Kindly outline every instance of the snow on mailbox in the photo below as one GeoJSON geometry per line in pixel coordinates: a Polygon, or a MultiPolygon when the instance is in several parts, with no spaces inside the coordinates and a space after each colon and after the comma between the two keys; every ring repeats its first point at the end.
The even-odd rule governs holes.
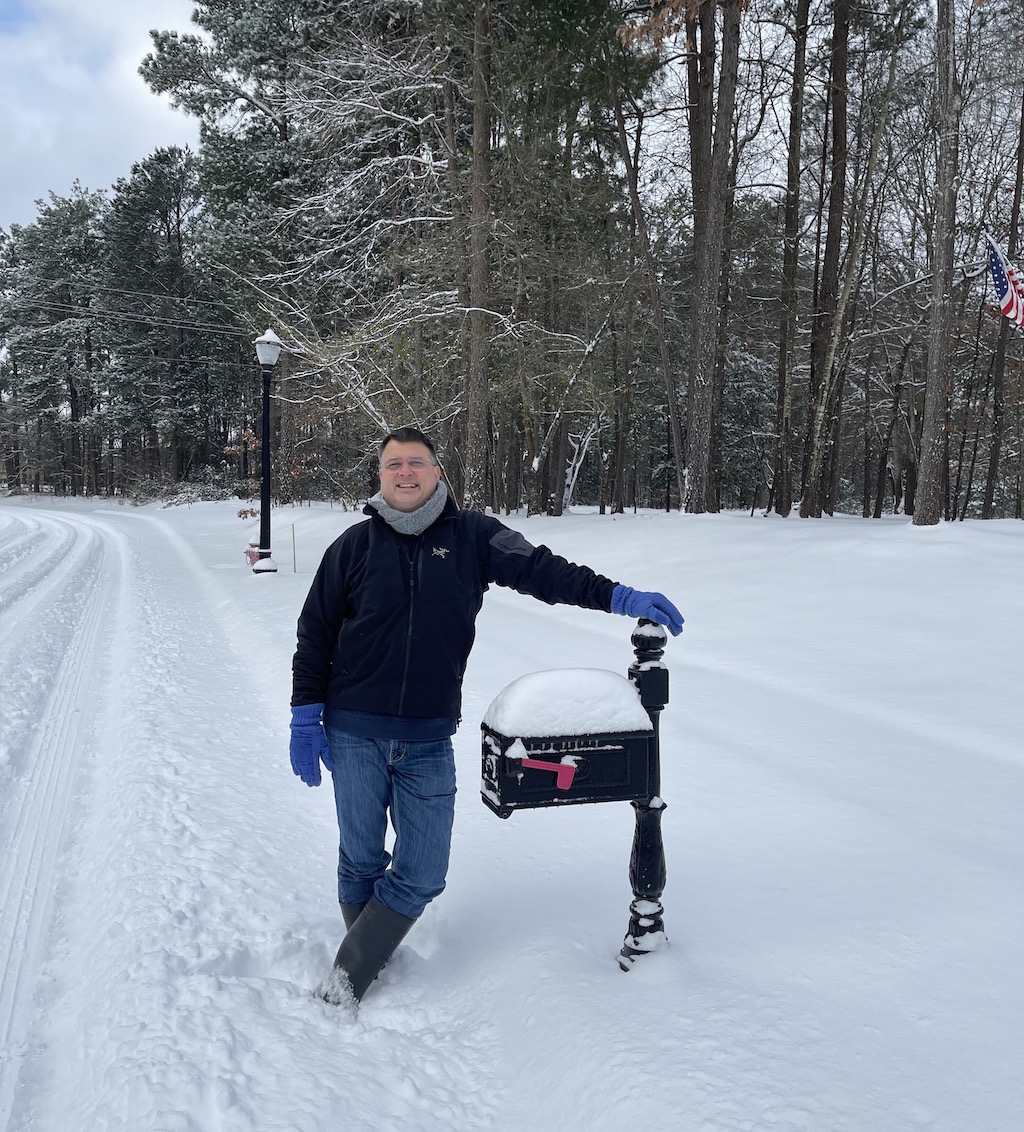
{"type": "Polygon", "coordinates": [[[611,671],[591,669],[567,669],[527,674],[511,683],[492,702],[482,721],[482,798],[486,805],[505,819],[515,810],[563,804],[646,799],[649,793],[650,746],[656,735],[636,687],[629,679],[611,671]]]}
{"type": "Polygon", "coordinates": [[[627,972],[639,956],[660,949],[666,942],[660,899],[667,879],[660,823],[665,804],[660,795],[659,716],[668,701],[668,672],[661,660],[668,636],[664,628],[642,618],[631,634],[636,658],[626,677],[605,670],[571,669],[532,673],[509,684],[493,701],[482,720],[482,801],[499,816],[506,819],[517,809],[597,802],[630,801],[637,817],[629,871],[635,900],[630,905],[630,925],[617,960],[621,969],[627,972]]]}

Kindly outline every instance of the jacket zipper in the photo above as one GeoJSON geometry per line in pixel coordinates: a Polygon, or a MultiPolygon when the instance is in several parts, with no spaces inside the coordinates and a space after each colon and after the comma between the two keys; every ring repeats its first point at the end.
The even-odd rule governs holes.
{"type": "Polygon", "coordinates": [[[409,609],[405,655],[398,707],[398,713],[401,717],[403,712],[409,666],[410,665],[413,630],[415,590],[415,566],[420,546],[420,537],[417,537],[413,549],[409,554],[409,609]]]}

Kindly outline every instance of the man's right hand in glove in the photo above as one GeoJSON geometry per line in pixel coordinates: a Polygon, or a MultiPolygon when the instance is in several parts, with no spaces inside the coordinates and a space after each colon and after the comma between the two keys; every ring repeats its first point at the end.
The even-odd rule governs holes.
{"type": "Polygon", "coordinates": [[[682,633],[683,617],[671,601],[660,593],[635,590],[625,585],[616,585],[612,595],[610,611],[614,614],[646,619],[667,627],[675,637],[682,633]]]}

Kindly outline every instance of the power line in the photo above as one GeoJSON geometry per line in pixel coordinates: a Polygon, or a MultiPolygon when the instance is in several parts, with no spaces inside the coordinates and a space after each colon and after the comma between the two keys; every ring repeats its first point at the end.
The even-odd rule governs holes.
{"type": "MultiPolygon", "coordinates": [[[[99,364],[104,365],[111,361],[123,361],[157,362],[166,364],[202,362],[230,366],[256,366],[255,354],[251,358],[198,356],[186,354],[175,359],[148,352],[145,347],[113,347],[101,344],[92,350],[101,360],[99,364]]],[[[24,350],[25,354],[46,358],[66,358],[68,353],[62,348],[43,345],[29,345],[24,350]]],[[[8,352],[14,354],[16,362],[19,354],[19,348],[7,346],[8,352]]],[[[0,350],[4,349],[2,341],[0,341],[0,350]]]]}
{"type": "MultiPolygon", "coordinates": [[[[55,302],[37,302],[31,303],[18,303],[21,310],[37,311],[58,314],[86,320],[105,319],[117,322],[133,322],[156,327],[189,330],[241,340],[245,340],[245,333],[240,329],[229,330],[218,326],[169,318],[153,315],[134,315],[126,312],[106,310],[94,307],[81,307],[55,302]]],[[[28,327],[33,330],[51,329],[54,327],[28,327]]]]}
{"type": "MultiPolygon", "coordinates": [[[[101,347],[96,353],[111,355],[112,362],[126,362],[153,363],[165,365],[183,365],[204,364],[220,366],[227,368],[256,368],[256,363],[237,359],[186,355],[176,358],[163,357],[158,355],[138,353],[101,347]]],[[[63,358],[67,355],[58,349],[49,349],[31,346],[32,355],[44,358],[63,358]]],[[[98,375],[109,373],[109,369],[100,368],[96,371],[98,375]]],[[[108,360],[97,363],[102,367],[108,365],[108,360]]]]}
{"type": "Polygon", "coordinates": [[[176,296],[166,292],[147,292],[117,288],[95,283],[90,280],[78,280],[56,279],[43,276],[32,275],[30,282],[46,283],[56,286],[73,284],[86,287],[91,290],[102,291],[139,298],[148,298],[171,299],[176,301],[193,303],[199,305],[218,307],[228,311],[234,313],[231,307],[219,300],[204,300],[182,296],[176,296]]]}

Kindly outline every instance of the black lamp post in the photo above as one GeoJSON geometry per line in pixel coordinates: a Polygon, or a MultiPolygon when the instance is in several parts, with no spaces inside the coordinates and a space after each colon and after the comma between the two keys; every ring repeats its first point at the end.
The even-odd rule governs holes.
{"type": "Polygon", "coordinates": [[[271,465],[270,460],[270,382],[284,344],[271,329],[267,329],[263,335],[255,340],[255,347],[262,374],[262,423],[261,464],[262,480],[259,547],[257,559],[253,565],[253,572],[258,573],[276,572],[277,568],[271,557],[270,498],[271,465]]]}

